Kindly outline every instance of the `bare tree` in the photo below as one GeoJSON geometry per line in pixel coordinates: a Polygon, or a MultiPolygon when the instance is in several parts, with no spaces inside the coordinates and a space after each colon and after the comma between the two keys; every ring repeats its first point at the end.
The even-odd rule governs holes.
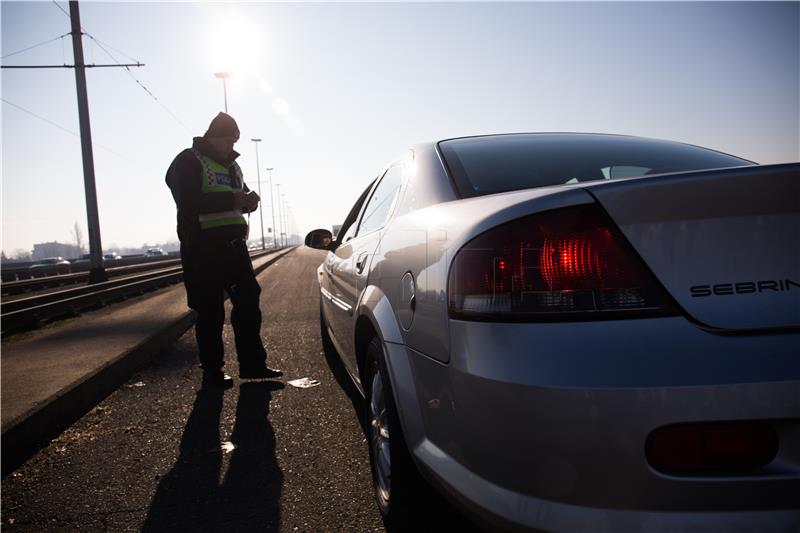
{"type": "Polygon", "coordinates": [[[84,237],[82,229],[77,221],[75,221],[73,228],[71,232],[75,243],[79,250],[83,253],[84,247],[84,237]]]}
{"type": "Polygon", "coordinates": [[[14,256],[15,261],[31,261],[31,252],[23,249],[15,249],[14,256]]]}

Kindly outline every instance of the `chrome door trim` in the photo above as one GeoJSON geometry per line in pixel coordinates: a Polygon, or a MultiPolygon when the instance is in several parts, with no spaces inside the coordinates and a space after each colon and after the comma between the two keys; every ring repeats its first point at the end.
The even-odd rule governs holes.
{"type": "Polygon", "coordinates": [[[322,287],[320,287],[321,293],[332,302],[336,306],[352,315],[353,312],[352,307],[345,302],[338,298],[322,287]]]}

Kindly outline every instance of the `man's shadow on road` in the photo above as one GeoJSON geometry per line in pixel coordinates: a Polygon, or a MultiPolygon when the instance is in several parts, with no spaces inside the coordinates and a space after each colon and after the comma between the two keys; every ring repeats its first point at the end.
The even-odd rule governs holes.
{"type": "Polygon", "coordinates": [[[230,463],[222,483],[219,482],[223,460],[219,426],[223,403],[224,390],[204,388],[199,391],[181,440],[179,457],[171,471],[161,480],[151,503],[147,518],[142,528],[142,532],[182,531],[278,531],[280,527],[279,505],[284,475],[278,466],[275,451],[275,433],[268,419],[269,405],[272,392],[284,388],[284,383],[269,381],[242,383],[231,440],[236,447],[231,453],[230,463]]]}

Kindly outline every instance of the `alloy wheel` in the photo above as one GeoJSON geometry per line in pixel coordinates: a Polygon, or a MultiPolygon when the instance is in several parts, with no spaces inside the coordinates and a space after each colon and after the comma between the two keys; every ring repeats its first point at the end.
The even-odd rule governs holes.
{"type": "Polygon", "coordinates": [[[383,501],[389,501],[391,493],[391,455],[389,426],[384,384],[377,364],[375,364],[371,382],[370,415],[370,443],[374,465],[373,473],[376,489],[383,501]]]}

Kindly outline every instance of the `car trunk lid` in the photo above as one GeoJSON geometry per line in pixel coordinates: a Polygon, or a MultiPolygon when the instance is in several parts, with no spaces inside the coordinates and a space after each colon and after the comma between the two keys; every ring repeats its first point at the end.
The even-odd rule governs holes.
{"type": "Polygon", "coordinates": [[[698,322],[713,328],[725,330],[749,330],[800,326],[800,163],[792,163],[684,173],[622,180],[587,185],[586,190],[594,195],[665,288],[685,311],[698,322]]]}

